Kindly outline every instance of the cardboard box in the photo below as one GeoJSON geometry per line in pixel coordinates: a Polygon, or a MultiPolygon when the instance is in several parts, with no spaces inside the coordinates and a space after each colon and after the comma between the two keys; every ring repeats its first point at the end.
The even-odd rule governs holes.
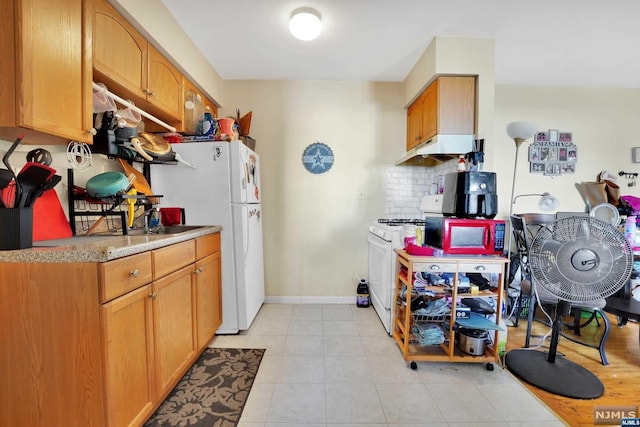
{"type": "Polygon", "coordinates": [[[255,148],[256,140],[252,138],[249,136],[240,136],[239,139],[248,147],[252,150],[255,151],[255,148]]]}

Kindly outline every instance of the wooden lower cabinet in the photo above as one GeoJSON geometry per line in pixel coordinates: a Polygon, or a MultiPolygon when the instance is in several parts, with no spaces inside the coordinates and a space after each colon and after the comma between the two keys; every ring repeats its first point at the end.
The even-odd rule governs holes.
{"type": "Polygon", "coordinates": [[[151,293],[151,285],[149,284],[107,303],[102,306],[102,314],[104,345],[105,389],[107,426],[122,426],[140,424],[152,413],[157,396],[154,367],[153,322],[151,293]]]}
{"type": "Polygon", "coordinates": [[[221,288],[221,258],[219,251],[196,263],[196,295],[197,339],[197,348],[201,349],[207,346],[212,339],[221,323],[222,319],[221,288]]]}
{"type": "Polygon", "coordinates": [[[0,411],[0,426],[113,426],[117,427],[142,425],[162,402],[213,337],[221,321],[220,240],[218,232],[174,245],[104,263],[0,263],[0,411]],[[167,261],[166,254],[191,253],[191,257],[174,257],[174,263],[167,261]],[[154,259],[163,264],[162,268],[148,261],[154,259]],[[165,271],[161,277],[156,271],[165,271]]]}
{"type": "Polygon", "coordinates": [[[159,397],[164,398],[175,385],[195,359],[196,346],[195,341],[195,312],[194,305],[195,297],[192,277],[195,270],[195,263],[152,283],[152,305],[156,369],[156,377],[159,397]]]}

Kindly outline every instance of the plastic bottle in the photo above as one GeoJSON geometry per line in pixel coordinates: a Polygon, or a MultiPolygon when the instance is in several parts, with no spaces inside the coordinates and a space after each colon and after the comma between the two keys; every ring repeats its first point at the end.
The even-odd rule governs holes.
{"type": "Polygon", "coordinates": [[[370,302],[369,297],[369,290],[368,285],[365,279],[361,279],[357,287],[357,307],[369,307],[370,302]]]}
{"type": "Polygon", "coordinates": [[[457,169],[458,172],[465,172],[466,170],[466,163],[463,155],[460,155],[459,157],[457,169]]]}
{"type": "Polygon", "coordinates": [[[636,216],[627,216],[625,223],[625,236],[627,240],[631,246],[635,246],[637,230],[636,229],[636,216]]]}
{"type": "Polygon", "coordinates": [[[416,232],[415,236],[416,236],[415,240],[415,244],[418,246],[422,246],[423,244],[423,239],[422,228],[418,227],[416,227],[416,232]]]}
{"type": "Polygon", "coordinates": [[[206,136],[213,136],[214,132],[214,123],[211,111],[208,106],[205,109],[204,117],[202,121],[201,131],[201,135],[206,136]]]}

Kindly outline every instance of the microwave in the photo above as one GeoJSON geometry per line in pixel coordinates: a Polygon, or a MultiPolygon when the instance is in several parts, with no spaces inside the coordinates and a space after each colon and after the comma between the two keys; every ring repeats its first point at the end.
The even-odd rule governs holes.
{"type": "Polygon", "coordinates": [[[425,217],[424,244],[442,249],[445,254],[480,255],[491,255],[502,254],[504,250],[504,242],[506,225],[504,220],[484,219],[471,219],[447,217],[425,217]]]}

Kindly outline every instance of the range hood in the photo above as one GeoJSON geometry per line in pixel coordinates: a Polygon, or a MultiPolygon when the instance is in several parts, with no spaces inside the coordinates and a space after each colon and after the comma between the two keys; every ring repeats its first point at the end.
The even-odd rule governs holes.
{"type": "Polygon", "coordinates": [[[435,136],[407,152],[405,156],[396,161],[395,165],[412,165],[433,166],[467,153],[473,151],[474,141],[474,135],[435,135],[435,136]]]}

